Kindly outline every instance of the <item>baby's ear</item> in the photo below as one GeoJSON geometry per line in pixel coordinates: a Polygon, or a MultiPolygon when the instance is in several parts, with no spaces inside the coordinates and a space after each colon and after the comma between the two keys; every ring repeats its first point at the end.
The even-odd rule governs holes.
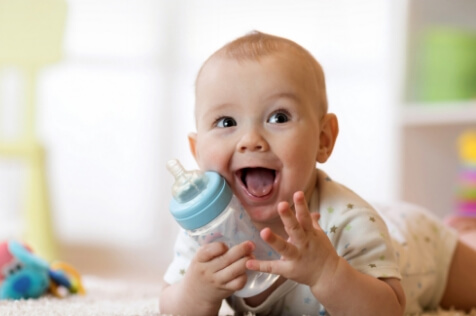
{"type": "Polygon", "coordinates": [[[319,148],[316,159],[317,162],[322,163],[326,162],[330,156],[332,152],[339,132],[338,121],[336,115],[332,113],[328,113],[321,119],[321,125],[319,139],[320,143],[319,148]]]}
{"type": "Polygon", "coordinates": [[[195,159],[196,161],[198,157],[196,146],[197,138],[197,133],[193,132],[188,134],[189,148],[191,152],[195,159]]]}

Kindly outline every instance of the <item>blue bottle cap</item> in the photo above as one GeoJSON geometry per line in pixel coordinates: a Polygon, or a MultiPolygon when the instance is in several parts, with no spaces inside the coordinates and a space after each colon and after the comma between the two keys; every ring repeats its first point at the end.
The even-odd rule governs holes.
{"type": "Polygon", "coordinates": [[[184,229],[191,230],[197,229],[207,224],[217,217],[226,207],[229,203],[232,197],[232,192],[230,188],[223,177],[221,177],[218,173],[209,171],[204,176],[208,177],[208,183],[197,196],[190,200],[182,203],[173,197],[170,203],[170,211],[175,219],[184,229]]]}

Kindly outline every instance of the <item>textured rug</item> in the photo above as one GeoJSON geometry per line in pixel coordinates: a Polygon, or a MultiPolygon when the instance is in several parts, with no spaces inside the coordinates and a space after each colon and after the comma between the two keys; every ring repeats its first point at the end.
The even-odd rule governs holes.
{"type": "Polygon", "coordinates": [[[0,301],[0,316],[18,315],[59,316],[70,316],[83,315],[87,316],[114,315],[142,315],[146,316],[153,315],[159,315],[158,310],[158,299],[160,291],[160,285],[154,285],[105,279],[94,277],[84,276],[83,281],[86,292],[86,295],[73,295],[61,299],[50,295],[46,295],[36,299],[12,301],[0,301]]]}
{"type": "MultiPolygon", "coordinates": [[[[13,301],[0,301],[0,315],[5,316],[21,315],[50,316],[105,316],[109,315],[126,316],[145,316],[160,315],[159,311],[158,300],[161,287],[160,284],[156,285],[116,280],[111,280],[88,276],[85,276],[83,279],[87,294],[83,296],[76,295],[61,299],[48,295],[36,299],[13,301]]],[[[471,313],[466,313],[454,311],[439,311],[431,313],[425,313],[420,316],[465,316],[469,315],[476,316],[476,310],[471,313]]],[[[224,303],[219,315],[231,315],[232,313],[224,303]]]]}

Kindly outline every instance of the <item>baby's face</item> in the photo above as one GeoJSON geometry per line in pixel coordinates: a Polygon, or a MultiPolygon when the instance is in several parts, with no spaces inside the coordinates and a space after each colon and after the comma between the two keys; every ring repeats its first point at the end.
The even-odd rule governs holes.
{"type": "Polygon", "coordinates": [[[216,171],[226,178],[232,189],[252,218],[254,222],[272,226],[278,219],[276,207],[280,201],[292,202],[293,193],[299,190],[309,193],[313,190],[315,183],[315,166],[319,147],[320,117],[316,86],[312,73],[299,60],[280,55],[264,57],[259,61],[240,61],[218,57],[207,63],[197,81],[196,94],[196,110],[197,134],[191,138],[192,150],[201,169],[216,171]]]}

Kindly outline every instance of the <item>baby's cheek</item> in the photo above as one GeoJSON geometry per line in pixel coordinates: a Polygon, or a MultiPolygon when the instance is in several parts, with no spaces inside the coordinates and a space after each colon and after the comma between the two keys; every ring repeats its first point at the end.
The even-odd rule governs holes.
{"type": "Polygon", "coordinates": [[[315,183],[313,175],[315,171],[315,167],[311,168],[313,169],[308,170],[304,170],[296,171],[289,181],[287,185],[286,184],[287,193],[290,197],[290,201],[292,202],[292,198],[295,192],[299,191],[303,191],[308,198],[309,193],[313,191],[315,187],[315,183]]]}
{"type": "Polygon", "coordinates": [[[228,165],[228,161],[227,156],[223,148],[216,146],[210,145],[210,146],[201,150],[197,162],[202,170],[211,171],[215,171],[222,174],[226,171],[226,166],[228,165]]]}

